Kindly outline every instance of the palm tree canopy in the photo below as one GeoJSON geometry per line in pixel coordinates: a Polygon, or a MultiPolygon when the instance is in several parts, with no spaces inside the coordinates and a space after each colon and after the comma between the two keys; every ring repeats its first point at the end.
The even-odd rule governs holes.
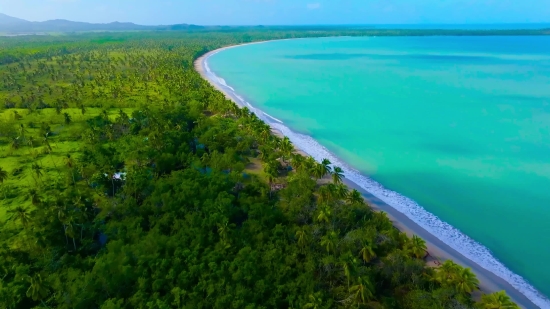
{"type": "Polygon", "coordinates": [[[339,167],[334,167],[332,174],[332,177],[333,183],[337,184],[341,183],[343,178],[344,178],[343,170],[339,167]]]}
{"type": "Polygon", "coordinates": [[[12,213],[11,219],[13,219],[20,222],[24,227],[26,227],[30,224],[31,220],[31,216],[29,211],[21,206],[18,206],[14,209],[7,212],[12,213]]]}
{"type": "Polygon", "coordinates": [[[514,304],[508,295],[504,291],[501,291],[490,294],[483,295],[481,300],[480,307],[484,309],[520,309],[515,303],[514,304]]]}
{"type": "Polygon", "coordinates": [[[317,221],[322,222],[328,223],[330,220],[330,219],[332,212],[331,208],[327,205],[322,205],[324,206],[320,207],[317,217],[317,221]]]}
{"type": "Polygon", "coordinates": [[[436,270],[435,277],[436,281],[444,285],[450,283],[457,272],[459,271],[461,267],[457,264],[455,263],[451,260],[447,260],[436,270]]]}
{"type": "Polygon", "coordinates": [[[376,252],[375,254],[374,249],[377,246],[370,243],[364,243],[359,253],[362,258],[365,262],[369,262],[370,261],[374,258],[376,257],[376,252]]]}
{"type": "Polygon", "coordinates": [[[355,189],[351,190],[353,191],[349,191],[346,197],[346,201],[350,204],[364,204],[364,199],[360,192],[355,189]]]}
{"type": "Polygon", "coordinates": [[[417,258],[421,258],[425,256],[427,248],[426,243],[423,239],[413,234],[413,238],[409,241],[408,245],[408,249],[411,254],[417,258]]]}
{"type": "Polygon", "coordinates": [[[470,268],[462,268],[457,274],[455,280],[455,285],[458,292],[464,294],[469,294],[478,288],[479,281],[476,277],[472,272],[470,268]]]}
{"type": "Polygon", "coordinates": [[[340,199],[344,199],[348,197],[349,191],[347,187],[343,184],[340,183],[334,187],[335,195],[340,199]]]}
{"type": "Polygon", "coordinates": [[[353,293],[354,299],[355,304],[364,304],[374,298],[374,288],[371,281],[367,278],[359,277],[356,284],[350,287],[350,292],[353,293]]]}
{"type": "Polygon", "coordinates": [[[325,171],[325,175],[331,173],[331,169],[330,165],[333,164],[326,158],[321,161],[321,165],[322,165],[325,171]]]}
{"type": "Polygon", "coordinates": [[[303,248],[304,246],[305,248],[309,241],[309,234],[306,227],[305,226],[298,229],[295,234],[296,236],[298,245],[303,248]]]}
{"type": "Polygon", "coordinates": [[[5,171],[1,166],[0,168],[0,183],[2,183],[8,178],[8,174],[7,171],[5,171]]]}
{"type": "Polygon", "coordinates": [[[33,163],[31,169],[35,172],[36,176],[40,178],[40,175],[41,177],[43,173],[42,172],[42,167],[36,163],[33,163]]]}
{"type": "Polygon", "coordinates": [[[49,292],[40,274],[37,275],[33,277],[29,277],[30,286],[27,291],[26,295],[36,301],[44,299],[49,293],[49,292]]]}
{"type": "Polygon", "coordinates": [[[321,246],[325,247],[328,253],[334,252],[335,246],[336,245],[337,235],[335,231],[331,231],[329,232],[321,238],[321,246]]]}
{"type": "Polygon", "coordinates": [[[322,303],[322,299],[320,293],[316,293],[314,294],[310,294],[308,297],[308,304],[307,302],[304,306],[304,308],[311,309],[317,309],[321,308],[322,303]]]}

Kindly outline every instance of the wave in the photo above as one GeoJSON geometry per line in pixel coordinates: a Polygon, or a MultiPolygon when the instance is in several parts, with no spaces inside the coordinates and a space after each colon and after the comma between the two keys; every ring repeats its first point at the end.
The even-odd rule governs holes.
{"type": "Polygon", "coordinates": [[[221,79],[211,71],[207,64],[208,58],[220,51],[220,50],[209,55],[202,60],[208,79],[227,91],[230,96],[236,99],[238,105],[242,107],[246,106],[258,117],[275,129],[279,131],[290,139],[294,145],[318,161],[327,158],[336,166],[340,166],[344,172],[345,178],[353,182],[374,196],[405,215],[414,222],[434,236],[467,258],[506,281],[539,307],[545,309],[550,309],[550,300],[539,292],[522,277],[512,272],[493,255],[490,250],[452,226],[426,210],[413,200],[394,191],[385,188],[379,183],[363,175],[358,171],[344,162],[310,136],[294,132],[277,119],[255,107],[238,95],[235,90],[226,84],[216,83],[221,79]]]}
{"type": "MultiPolygon", "coordinates": [[[[224,87],[229,89],[234,92],[234,88],[230,87],[223,78],[219,77],[212,73],[212,72],[209,67],[207,62],[205,61],[203,62],[205,70],[209,76],[215,83],[220,85],[224,87]]],[[[216,54],[214,53],[209,56],[216,54]]]]}
{"type": "Polygon", "coordinates": [[[264,115],[272,119],[281,124],[283,124],[283,121],[280,120],[264,112],[263,113],[264,115]]]}

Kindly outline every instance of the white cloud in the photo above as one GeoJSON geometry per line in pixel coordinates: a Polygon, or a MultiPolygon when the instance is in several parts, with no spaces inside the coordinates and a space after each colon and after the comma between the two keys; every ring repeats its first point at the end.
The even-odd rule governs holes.
{"type": "Polygon", "coordinates": [[[320,8],[321,6],[321,4],[319,3],[309,3],[308,5],[307,3],[307,8],[310,10],[315,10],[320,8]]]}

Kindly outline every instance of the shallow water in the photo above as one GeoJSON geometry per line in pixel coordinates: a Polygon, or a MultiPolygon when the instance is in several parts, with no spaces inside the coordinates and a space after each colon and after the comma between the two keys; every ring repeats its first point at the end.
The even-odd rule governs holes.
{"type": "Polygon", "coordinates": [[[511,282],[540,305],[549,305],[531,290],[522,277],[544,294],[550,294],[550,230],[550,37],[376,37],[372,38],[328,38],[279,41],[228,49],[209,57],[208,66],[248,102],[284,123],[278,125],[285,131],[287,127],[296,132],[294,141],[314,156],[330,155],[322,151],[327,150],[374,182],[350,171],[347,176],[385,198],[387,202],[473,260],[511,282]],[[494,259],[486,248],[507,268],[494,259]]]}

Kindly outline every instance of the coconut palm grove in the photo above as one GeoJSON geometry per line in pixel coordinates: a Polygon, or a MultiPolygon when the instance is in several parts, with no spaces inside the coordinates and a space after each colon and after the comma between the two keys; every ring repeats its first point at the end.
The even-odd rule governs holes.
{"type": "Polygon", "coordinates": [[[210,50],[238,43],[285,38],[339,35],[365,35],[376,31],[235,28],[214,30],[76,34],[72,35],[4,37],[0,43],[0,308],[150,308],[471,308],[518,308],[503,291],[486,295],[478,290],[479,281],[471,271],[447,260],[436,268],[426,265],[426,244],[420,237],[409,237],[395,228],[385,214],[371,209],[359,193],[344,186],[342,170],[327,160],[319,162],[295,152],[288,138],[279,138],[247,108],[239,108],[194,71],[193,61],[210,50]]]}

